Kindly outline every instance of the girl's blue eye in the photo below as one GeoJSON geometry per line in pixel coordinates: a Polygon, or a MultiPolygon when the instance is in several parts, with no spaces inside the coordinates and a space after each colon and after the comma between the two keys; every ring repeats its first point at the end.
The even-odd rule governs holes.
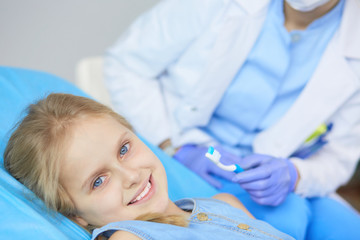
{"type": "Polygon", "coordinates": [[[97,188],[98,187],[104,182],[105,178],[105,176],[101,176],[103,177],[98,177],[93,184],[93,188],[97,188]]]}
{"type": "Polygon", "coordinates": [[[120,156],[123,156],[128,152],[129,148],[129,144],[128,143],[124,145],[123,145],[120,150],[120,156]]]}

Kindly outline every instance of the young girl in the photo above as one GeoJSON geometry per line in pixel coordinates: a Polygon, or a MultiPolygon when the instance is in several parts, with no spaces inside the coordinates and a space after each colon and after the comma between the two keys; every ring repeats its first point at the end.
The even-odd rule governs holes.
{"type": "Polygon", "coordinates": [[[166,172],[159,159],[134,133],[129,123],[122,117],[105,106],[90,99],[66,94],[53,94],[29,107],[28,114],[22,121],[10,138],[4,154],[4,164],[6,169],[17,179],[39,196],[50,208],[63,214],[93,232],[93,239],[204,239],[294,239],[275,229],[267,223],[254,219],[251,215],[236,198],[228,194],[220,194],[211,199],[183,199],[173,202],[168,198],[166,172]]]}

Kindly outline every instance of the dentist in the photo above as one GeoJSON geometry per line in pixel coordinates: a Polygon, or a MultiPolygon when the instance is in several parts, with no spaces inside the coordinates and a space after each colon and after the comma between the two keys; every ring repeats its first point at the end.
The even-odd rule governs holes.
{"type": "MultiPolygon", "coordinates": [[[[360,0],[350,0],[167,0],[160,3],[135,21],[114,46],[108,50],[105,62],[105,80],[115,108],[129,120],[140,134],[167,152],[216,187],[223,188],[216,175],[235,182],[248,192],[253,200],[261,205],[277,206],[284,202],[291,191],[307,198],[313,217],[312,223],[316,224],[319,216],[329,212],[321,197],[332,193],[351,178],[360,155],[360,43],[360,0]],[[237,163],[246,170],[236,175],[222,171],[204,157],[208,145],[216,145],[225,163],[237,163]]],[[[318,239],[324,237],[320,227],[309,227],[306,239],[318,239]]],[[[344,211],[342,223],[360,223],[359,216],[344,211]]],[[[326,227],[334,225],[334,220],[327,219],[326,227]]],[[[345,233],[338,228],[333,230],[330,234],[345,233]]],[[[349,237],[360,233],[350,231],[349,237]]]]}

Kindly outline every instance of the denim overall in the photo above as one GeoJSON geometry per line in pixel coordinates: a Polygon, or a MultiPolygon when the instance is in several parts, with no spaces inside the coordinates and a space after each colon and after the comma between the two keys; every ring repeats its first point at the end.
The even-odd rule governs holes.
{"type": "Polygon", "coordinates": [[[283,239],[295,239],[288,235],[277,230],[267,223],[262,221],[253,219],[248,216],[242,210],[235,208],[224,202],[215,199],[207,198],[198,198],[194,199],[182,199],[175,202],[177,206],[184,210],[193,211],[189,219],[190,223],[188,227],[182,227],[166,224],[143,221],[123,221],[111,223],[101,228],[94,230],[92,240],[94,240],[97,236],[102,235],[109,237],[118,230],[128,231],[138,236],[142,239],[150,240],[157,239],[200,239],[208,240],[212,239],[216,240],[221,239],[227,240],[238,239],[263,239],[261,240],[274,239],[278,240],[283,239]]]}

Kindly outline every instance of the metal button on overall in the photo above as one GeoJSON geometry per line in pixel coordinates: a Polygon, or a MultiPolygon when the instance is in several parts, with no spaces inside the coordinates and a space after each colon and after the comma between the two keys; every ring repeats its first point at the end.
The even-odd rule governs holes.
{"type": "Polygon", "coordinates": [[[198,220],[201,221],[207,221],[208,219],[208,215],[204,213],[198,213],[197,216],[198,220]]]}
{"type": "Polygon", "coordinates": [[[242,223],[241,223],[237,225],[237,227],[243,230],[249,230],[250,226],[246,224],[242,223]]]}

